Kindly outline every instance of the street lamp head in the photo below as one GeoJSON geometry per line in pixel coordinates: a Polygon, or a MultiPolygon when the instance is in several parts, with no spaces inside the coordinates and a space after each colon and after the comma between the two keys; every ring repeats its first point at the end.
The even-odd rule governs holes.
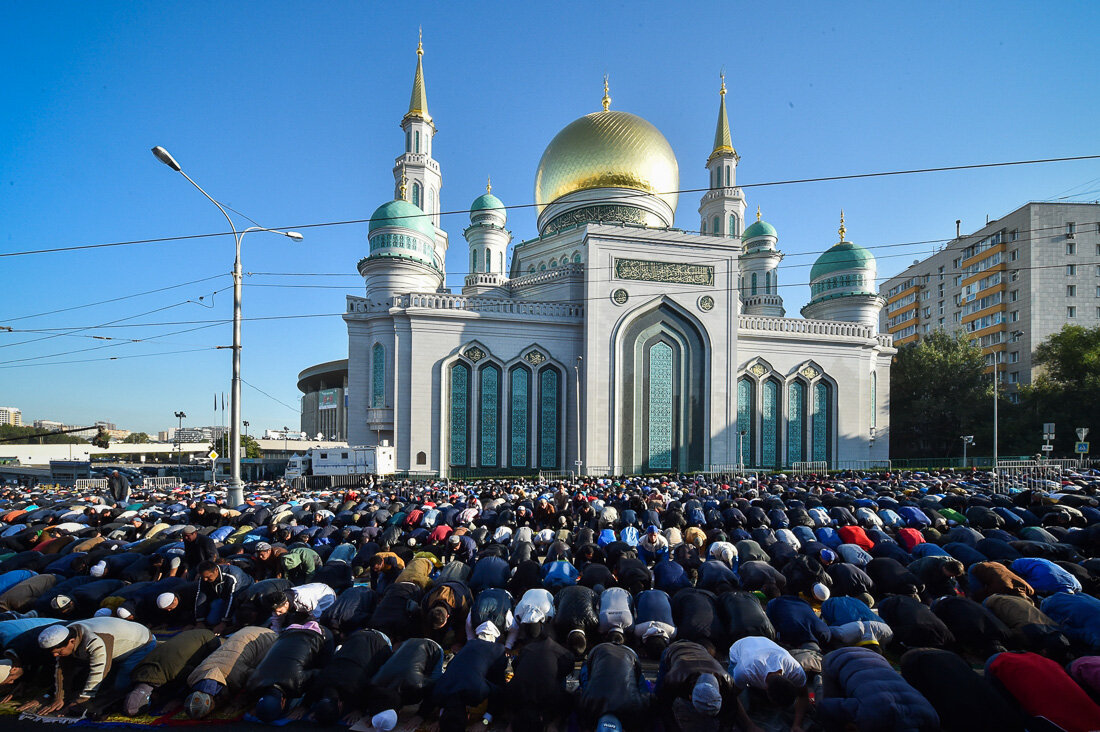
{"type": "Polygon", "coordinates": [[[298,232],[294,231],[285,232],[285,236],[297,242],[301,242],[304,238],[302,234],[298,232]]]}
{"type": "Polygon", "coordinates": [[[155,157],[176,172],[182,172],[182,168],[166,149],[161,146],[155,146],[151,150],[155,157]]]}

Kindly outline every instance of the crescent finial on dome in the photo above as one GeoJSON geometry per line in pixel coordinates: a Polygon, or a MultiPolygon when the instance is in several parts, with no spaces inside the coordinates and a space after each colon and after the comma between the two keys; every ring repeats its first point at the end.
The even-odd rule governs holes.
{"type": "Polygon", "coordinates": [[[606,73],[604,76],[604,94],[602,100],[603,111],[609,111],[611,100],[609,93],[609,81],[608,76],[606,73]]]}

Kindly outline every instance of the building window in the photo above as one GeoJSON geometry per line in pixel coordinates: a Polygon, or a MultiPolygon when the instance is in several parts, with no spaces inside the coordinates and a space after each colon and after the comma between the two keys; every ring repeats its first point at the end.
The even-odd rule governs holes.
{"type": "Polygon", "coordinates": [[[420,133],[415,131],[414,136],[414,152],[419,154],[420,150],[420,133]]]}
{"type": "Polygon", "coordinates": [[[478,250],[474,249],[471,252],[471,267],[470,272],[475,274],[478,270],[478,263],[479,261],[478,250]]]}
{"type": "Polygon", "coordinates": [[[926,306],[923,310],[923,317],[928,319],[931,315],[931,308],[926,306]]]}
{"type": "Polygon", "coordinates": [[[384,346],[380,343],[375,343],[372,348],[371,406],[374,408],[380,408],[385,406],[385,375],[386,371],[385,362],[385,351],[384,346]]]}
{"type": "Polygon", "coordinates": [[[510,453],[509,462],[511,467],[527,467],[528,463],[529,442],[528,435],[530,395],[530,375],[526,368],[519,366],[514,366],[510,372],[510,434],[509,445],[510,453]]]}
{"type": "Polygon", "coordinates": [[[819,382],[813,388],[812,433],[813,437],[812,448],[812,461],[829,461],[829,446],[831,434],[830,405],[830,386],[823,382],[819,382]]]}
{"type": "Polygon", "coordinates": [[[1071,264],[1066,266],[1066,276],[1076,276],[1076,265],[1071,264]]]}
{"type": "Polygon", "coordinates": [[[1009,232],[1009,241],[1012,242],[1017,241],[1019,237],[1019,233],[1017,229],[1015,229],[1009,232]]]}
{"type": "Polygon", "coordinates": [[[777,381],[770,379],[764,382],[762,390],[762,465],[769,467],[777,467],[779,462],[778,429],[779,385],[777,381]]]}
{"type": "Polygon", "coordinates": [[[1069,306],[1066,310],[1066,317],[1069,319],[1076,319],[1076,306],[1069,306]]]}
{"type": "Polygon", "coordinates": [[[1075,222],[1066,222],[1065,227],[1065,232],[1066,236],[1071,236],[1075,235],[1076,231],[1076,226],[1075,222]]]}
{"type": "Polygon", "coordinates": [[[787,414],[787,461],[789,465],[803,460],[804,435],[803,427],[804,401],[804,385],[799,381],[795,381],[788,385],[787,414]]]}
{"type": "Polygon", "coordinates": [[[418,451],[416,458],[416,465],[427,465],[427,457],[426,452],[422,451],[418,451]]]}
{"type": "Polygon", "coordinates": [[[462,363],[456,363],[451,366],[450,383],[450,450],[449,461],[451,466],[464,466],[468,464],[469,396],[470,368],[462,363]]]}
{"type": "Polygon", "coordinates": [[[738,381],[737,390],[737,426],[740,451],[740,461],[742,465],[749,466],[753,465],[752,456],[752,448],[754,440],[753,422],[754,382],[747,378],[743,378],[738,381]]]}
{"type": "Polygon", "coordinates": [[[1066,285],[1066,297],[1076,297],[1076,285],[1066,285]]]}
{"type": "Polygon", "coordinates": [[[1012,290],[1009,294],[1009,302],[1016,302],[1018,299],[1018,294],[1019,296],[1018,290],[1012,290]]]}
{"type": "Polygon", "coordinates": [[[876,402],[877,398],[877,372],[871,372],[870,377],[870,426],[874,429],[877,425],[877,406],[876,402]]]}
{"type": "Polygon", "coordinates": [[[1018,404],[1020,400],[1020,394],[1016,392],[1012,392],[1007,395],[1009,402],[1013,404],[1018,404]]]}
{"type": "Polygon", "coordinates": [[[1019,275],[1018,271],[1012,271],[1010,274],[1010,282],[1014,282],[1018,281],[1019,275]]]}
{"type": "Polygon", "coordinates": [[[704,218],[701,222],[700,227],[701,225],[700,232],[702,234],[706,234],[706,223],[704,218]]]}
{"type": "Polygon", "coordinates": [[[1019,311],[1011,311],[1009,314],[1009,322],[1018,322],[1019,318],[1019,311]]]}
{"type": "Polygon", "coordinates": [[[673,423],[675,406],[674,383],[674,353],[671,346],[664,342],[658,342],[649,347],[648,412],[648,444],[646,464],[647,469],[672,469],[673,463],[674,427],[673,423]]]}
{"type": "Polygon", "coordinates": [[[1019,355],[1020,355],[1018,351],[1009,352],[1008,358],[1008,362],[1014,364],[1019,362],[1019,355]]]}
{"type": "Polygon", "coordinates": [[[1007,374],[1008,378],[1007,379],[1008,383],[1015,384],[1019,383],[1019,372],[1014,371],[1007,374]]]}
{"type": "Polygon", "coordinates": [[[737,216],[734,214],[729,214],[729,222],[728,237],[735,237],[740,234],[739,227],[739,222],[737,216]]]}
{"type": "Polygon", "coordinates": [[[1066,245],[1066,255],[1076,255],[1076,242],[1067,242],[1066,245]]]}
{"type": "Polygon", "coordinates": [[[720,234],[720,219],[718,216],[714,216],[712,222],[713,226],[712,228],[712,232],[715,236],[720,234]]]}
{"type": "Polygon", "coordinates": [[[479,369],[479,427],[480,431],[479,450],[479,466],[497,467],[500,427],[499,421],[500,413],[500,369],[491,363],[479,369]]]}
{"type": "Polygon", "coordinates": [[[757,273],[753,272],[751,275],[751,289],[750,294],[754,296],[757,295],[758,285],[758,278],[757,273]]]}
{"type": "Polygon", "coordinates": [[[1009,261],[1013,262],[1018,260],[1019,256],[1019,250],[1012,250],[1009,255],[1009,261]]]}
{"type": "Polygon", "coordinates": [[[559,464],[558,452],[559,454],[560,422],[559,416],[560,408],[560,375],[555,369],[548,367],[540,371],[539,380],[540,385],[539,404],[539,468],[557,468],[559,464]]]}
{"type": "Polygon", "coordinates": [[[954,322],[959,323],[957,322],[961,322],[961,311],[956,311],[954,314],[954,322]]]}
{"type": "Polygon", "coordinates": [[[412,188],[412,203],[418,207],[422,206],[421,205],[421,188],[418,182],[414,182],[412,188]]]}

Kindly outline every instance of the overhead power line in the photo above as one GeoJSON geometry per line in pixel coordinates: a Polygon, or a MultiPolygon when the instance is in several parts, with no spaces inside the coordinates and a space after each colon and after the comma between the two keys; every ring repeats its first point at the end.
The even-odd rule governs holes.
{"type": "MultiPolygon", "coordinates": [[[[1010,161],[945,166],[790,179],[738,184],[738,188],[755,188],[873,178],[944,172],[1091,160],[1100,159],[1100,154],[1010,161]]],[[[0,252],[0,258],[64,252],[144,244],[176,242],[186,240],[232,235],[229,231],[90,244],[71,245],[10,252],[0,252]]],[[[370,219],[350,219],[346,220],[277,226],[272,228],[299,230],[303,229],[369,223],[370,219]]],[[[547,205],[550,202],[503,205],[502,209],[517,210],[547,205]]],[[[652,193],[657,196],[709,191],[709,187],[652,193]]],[[[441,212],[437,215],[444,216],[472,213],[472,209],[455,209],[441,212]]],[[[425,213],[406,216],[395,216],[390,218],[418,218],[425,213]]],[[[614,200],[615,195],[606,197],[614,200]]]]}

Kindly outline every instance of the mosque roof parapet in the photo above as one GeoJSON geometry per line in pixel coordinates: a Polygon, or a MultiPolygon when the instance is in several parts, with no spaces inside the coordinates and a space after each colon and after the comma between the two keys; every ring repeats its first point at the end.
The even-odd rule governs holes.
{"type": "Polygon", "coordinates": [[[741,334],[748,334],[752,332],[781,333],[796,335],[853,338],[865,340],[876,340],[885,347],[891,347],[892,341],[889,335],[884,343],[876,328],[862,323],[763,316],[741,315],[739,319],[739,330],[741,334]]]}
{"type": "Polygon", "coordinates": [[[571,263],[562,266],[526,275],[509,280],[508,287],[514,291],[521,288],[582,275],[584,270],[584,263],[571,263]]]}
{"type": "Polygon", "coordinates": [[[512,315],[527,318],[547,318],[576,321],[580,321],[584,315],[584,305],[556,302],[533,301],[507,298],[496,298],[428,293],[412,293],[405,295],[399,295],[392,298],[390,306],[399,308],[460,311],[465,311],[486,314],[512,315]]]}

